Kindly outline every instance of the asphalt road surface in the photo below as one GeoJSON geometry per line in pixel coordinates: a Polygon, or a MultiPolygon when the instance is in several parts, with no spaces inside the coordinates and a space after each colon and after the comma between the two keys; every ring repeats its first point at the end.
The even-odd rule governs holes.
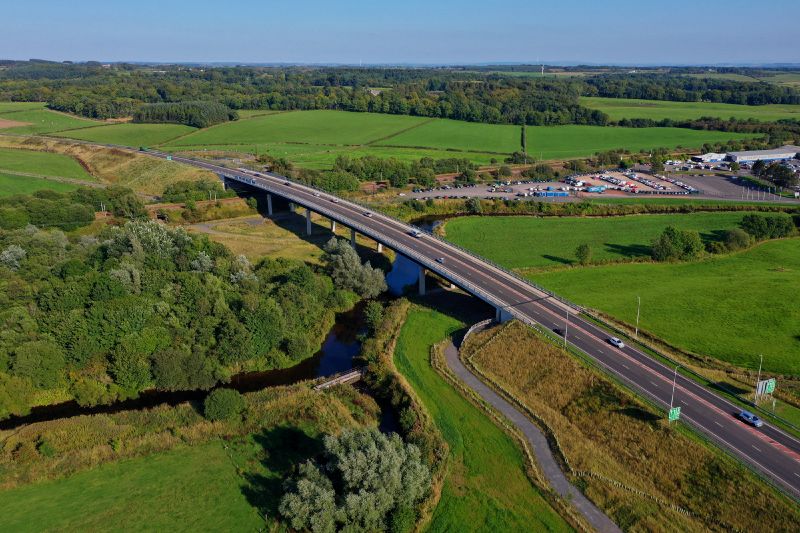
{"type": "MultiPolygon", "coordinates": [[[[537,323],[549,329],[567,329],[567,341],[582,350],[624,383],[666,409],[671,403],[674,370],[653,359],[641,351],[629,346],[619,349],[608,343],[609,334],[582,316],[580,312],[540,289],[508,273],[475,255],[428,234],[418,238],[412,235],[414,227],[358,205],[292,182],[280,176],[236,171],[201,161],[174,156],[174,160],[193,165],[246,182],[253,186],[281,196],[324,216],[329,217],[399,252],[470,293],[524,321],[537,323]]],[[[743,424],[735,415],[741,410],[730,402],[678,373],[675,385],[673,405],[681,407],[681,423],[689,423],[729,452],[748,463],[796,499],[800,499],[800,441],[766,422],[760,429],[743,424]]],[[[151,151],[152,155],[163,157],[168,155],[151,151]]]]}

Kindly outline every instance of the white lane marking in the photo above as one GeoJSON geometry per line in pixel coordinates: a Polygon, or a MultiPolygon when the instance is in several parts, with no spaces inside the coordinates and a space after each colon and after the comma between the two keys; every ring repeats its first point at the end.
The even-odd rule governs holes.
{"type": "Polygon", "coordinates": [[[723,427],[723,425],[716,421],[713,422],[720,427],[723,427]]]}
{"type": "Polygon", "coordinates": [[[755,449],[756,451],[761,452],[761,450],[757,447],[755,445],[751,445],[751,447],[755,449]]]}
{"type": "Polygon", "coordinates": [[[681,403],[685,405],[689,405],[688,404],[687,402],[683,400],[679,400],[680,402],[681,403]]]}
{"type": "Polygon", "coordinates": [[[800,474],[799,474],[796,472],[793,474],[798,477],[800,477],[800,474]]]}
{"type": "Polygon", "coordinates": [[[603,351],[598,349],[597,352],[601,354],[605,353],[603,351]]]}
{"type": "Polygon", "coordinates": [[[650,382],[653,386],[658,387],[658,384],[654,382],[651,379],[650,382]]]}

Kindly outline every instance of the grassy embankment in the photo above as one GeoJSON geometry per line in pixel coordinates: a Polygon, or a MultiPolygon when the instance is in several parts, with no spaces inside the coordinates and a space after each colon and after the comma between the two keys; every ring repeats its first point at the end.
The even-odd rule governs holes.
{"type": "Polygon", "coordinates": [[[481,372],[543,421],[553,433],[575,479],[583,486],[586,494],[625,530],[748,531],[759,529],[774,531],[792,531],[800,527],[800,514],[793,503],[762,482],[738,463],[680,426],[669,428],[663,414],[620,389],[601,374],[589,369],[558,347],[544,340],[532,330],[515,321],[471,337],[461,353],[481,372]],[[676,505],[691,512],[687,517],[668,506],[676,505]]]}
{"type": "Polygon", "coordinates": [[[0,495],[0,531],[226,530],[246,531],[279,528],[277,510],[282,481],[292,467],[321,450],[321,435],[350,427],[376,424],[377,408],[373,400],[348,387],[319,394],[301,385],[246,394],[248,408],[241,422],[209,422],[199,415],[195,406],[189,404],[106,415],[85,416],[27,426],[19,431],[3,432],[0,467],[4,473],[0,495]]]}
{"type": "Polygon", "coordinates": [[[485,415],[448,384],[430,365],[430,347],[464,325],[458,320],[430,309],[412,308],[400,334],[395,353],[395,363],[399,371],[411,384],[442,433],[450,448],[450,460],[439,503],[435,510],[429,527],[429,531],[482,530],[503,531],[540,530],[565,530],[569,528],[537,491],[526,476],[523,454],[513,441],[485,415]]]}
{"type": "Polygon", "coordinates": [[[157,195],[162,193],[166,185],[179,181],[204,179],[217,180],[216,176],[209,172],[183,164],[154,158],[134,152],[76,144],[63,140],[40,137],[20,137],[0,136],[0,149],[17,149],[62,154],[82,163],[97,180],[103,183],[128,187],[139,193],[157,195]]]}
{"type": "Polygon", "coordinates": [[[596,258],[602,260],[632,260],[646,255],[651,241],[668,225],[697,229],[711,239],[722,230],[735,226],[742,215],[735,213],[697,213],[682,215],[662,215],[615,218],[514,218],[502,217],[453,219],[446,224],[447,238],[503,265],[529,275],[534,281],[578,303],[604,312],[630,325],[635,322],[637,295],[642,301],[640,328],[678,348],[752,370],[758,368],[758,354],[763,353],[765,371],[800,375],[799,347],[796,332],[800,330],[800,313],[786,295],[800,290],[800,282],[795,274],[800,268],[800,239],[791,239],[765,243],[749,250],[687,263],[660,263],[616,264],[578,268],[556,268],[558,264],[573,259],[577,245],[584,242],[592,244],[596,258]]]}
{"type": "Polygon", "coordinates": [[[714,117],[727,120],[732,117],[743,120],[748,119],[754,119],[762,121],[775,121],[781,119],[800,119],[800,105],[780,104],[774,104],[754,106],[706,102],[679,102],[616,98],[590,97],[581,97],[580,102],[582,106],[603,111],[613,120],[642,118],[656,120],[668,119],[677,120],[692,120],[704,117],[714,117]]]}

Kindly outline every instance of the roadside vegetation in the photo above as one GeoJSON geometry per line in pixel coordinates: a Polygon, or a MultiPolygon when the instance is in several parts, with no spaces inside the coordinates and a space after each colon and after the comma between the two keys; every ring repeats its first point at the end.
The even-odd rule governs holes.
{"type": "Polygon", "coordinates": [[[523,454],[514,441],[498,427],[479,409],[468,401],[430,366],[430,350],[433,345],[463,326],[458,320],[431,309],[414,307],[410,311],[397,343],[394,360],[398,370],[408,381],[441,432],[449,447],[449,457],[439,502],[432,516],[428,531],[473,530],[487,528],[506,530],[566,530],[570,529],[526,477],[523,454]]]}
{"type": "Polygon", "coordinates": [[[669,427],[663,413],[642,402],[610,381],[597,371],[586,367],[576,359],[518,322],[512,322],[472,336],[462,350],[462,357],[498,387],[535,416],[539,424],[547,428],[567,471],[587,495],[624,530],[746,531],[762,527],[776,531],[795,530],[800,522],[800,514],[793,504],[735,461],[680,426],[669,427]],[[689,513],[678,512],[673,506],[677,506],[689,513]]]}

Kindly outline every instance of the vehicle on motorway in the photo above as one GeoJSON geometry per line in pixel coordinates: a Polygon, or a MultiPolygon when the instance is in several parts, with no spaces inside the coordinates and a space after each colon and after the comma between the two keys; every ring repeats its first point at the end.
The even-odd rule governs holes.
{"type": "Polygon", "coordinates": [[[423,234],[422,233],[421,231],[416,230],[412,230],[409,234],[416,238],[421,238],[423,234]]]}
{"type": "Polygon", "coordinates": [[[318,192],[317,192],[315,193],[314,194],[315,197],[319,197],[322,195],[318,192]]]}
{"type": "Polygon", "coordinates": [[[363,215],[369,218],[371,218],[373,216],[372,213],[368,212],[364,212],[363,215]]]}
{"type": "Polygon", "coordinates": [[[331,202],[335,203],[339,203],[339,202],[338,198],[335,198],[335,197],[331,199],[331,202]]]}
{"type": "Polygon", "coordinates": [[[738,415],[738,419],[739,418],[746,423],[755,427],[759,428],[763,426],[763,421],[756,415],[746,410],[742,410],[738,415]]]}
{"type": "Polygon", "coordinates": [[[553,332],[562,337],[564,336],[564,331],[562,328],[556,327],[554,329],[553,327],[553,332]]]}
{"type": "Polygon", "coordinates": [[[292,184],[288,181],[286,181],[285,180],[284,185],[289,186],[292,184]]]}
{"type": "Polygon", "coordinates": [[[610,337],[608,340],[609,343],[620,349],[624,348],[625,346],[624,342],[620,339],[616,337],[610,337]]]}
{"type": "Polygon", "coordinates": [[[436,259],[437,262],[441,264],[445,263],[444,262],[444,257],[440,257],[436,259]]]}

